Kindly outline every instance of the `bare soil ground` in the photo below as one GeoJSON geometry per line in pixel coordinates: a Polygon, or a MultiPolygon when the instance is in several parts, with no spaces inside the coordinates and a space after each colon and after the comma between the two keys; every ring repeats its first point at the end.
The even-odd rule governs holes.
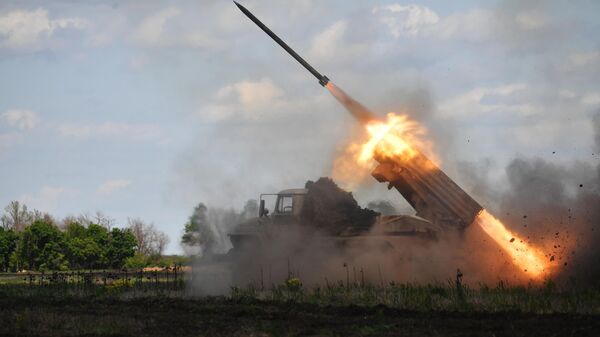
{"type": "Polygon", "coordinates": [[[398,310],[380,306],[366,308],[355,306],[338,307],[296,303],[266,302],[253,300],[237,301],[222,298],[186,299],[155,298],[126,300],[91,300],[87,299],[45,300],[0,298],[0,336],[324,336],[511,336],[600,336],[600,317],[595,315],[563,314],[551,314],[543,315],[512,312],[490,313],[456,312],[422,312],[398,310]]]}

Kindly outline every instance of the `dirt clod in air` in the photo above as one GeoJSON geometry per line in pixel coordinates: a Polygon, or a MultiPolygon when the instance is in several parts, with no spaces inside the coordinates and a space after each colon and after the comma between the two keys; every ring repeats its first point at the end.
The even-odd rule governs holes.
{"type": "Polygon", "coordinates": [[[305,186],[308,190],[300,216],[303,224],[313,226],[330,234],[335,235],[368,231],[374,223],[379,214],[372,210],[360,207],[351,192],[345,191],[338,187],[332,179],[323,177],[314,182],[309,180],[305,186]]]}

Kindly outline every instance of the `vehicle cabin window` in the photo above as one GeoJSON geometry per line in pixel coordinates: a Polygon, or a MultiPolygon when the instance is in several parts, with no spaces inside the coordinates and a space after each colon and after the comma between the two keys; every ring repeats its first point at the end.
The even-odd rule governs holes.
{"type": "Polygon", "coordinates": [[[291,196],[281,196],[279,199],[277,210],[278,213],[289,214],[291,214],[293,210],[293,197],[291,196]]]}

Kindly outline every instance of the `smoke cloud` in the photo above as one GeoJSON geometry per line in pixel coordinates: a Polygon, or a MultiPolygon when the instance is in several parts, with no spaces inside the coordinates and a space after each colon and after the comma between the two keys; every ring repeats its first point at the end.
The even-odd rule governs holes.
{"type": "MultiPolygon", "coordinates": [[[[600,269],[596,262],[600,257],[597,247],[600,242],[600,165],[583,162],[575,162],[567,164],[556,164],[540,158],[516,158],[507,166],[508,188],[501,196],[498,207],[500,216],[534,243],[544,248],[548,260],[560,267],[559,278],[572,280],[585,284],[598,284],[600,269]]],[[[600,113],[595,113],[591,122],[594,128],[594,158],[600,148],[598,140],[600,133],[600,113]]]]}

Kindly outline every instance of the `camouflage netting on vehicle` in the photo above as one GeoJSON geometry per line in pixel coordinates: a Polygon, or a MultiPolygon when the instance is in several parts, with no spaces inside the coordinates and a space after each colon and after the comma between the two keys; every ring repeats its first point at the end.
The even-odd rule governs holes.
{"type": "Polygon", "coordinates": [[[347,192],[338,187],[332,179],[323,177],[314,182],[309,180],[304,187],[308,190],[300,216],[302,224],[313,226],[332,235],[349,234],[357,233],[368,231],[375,222],[378,213],[369,209],[361,208],[353,197],[351,192],[347,192]]]}

